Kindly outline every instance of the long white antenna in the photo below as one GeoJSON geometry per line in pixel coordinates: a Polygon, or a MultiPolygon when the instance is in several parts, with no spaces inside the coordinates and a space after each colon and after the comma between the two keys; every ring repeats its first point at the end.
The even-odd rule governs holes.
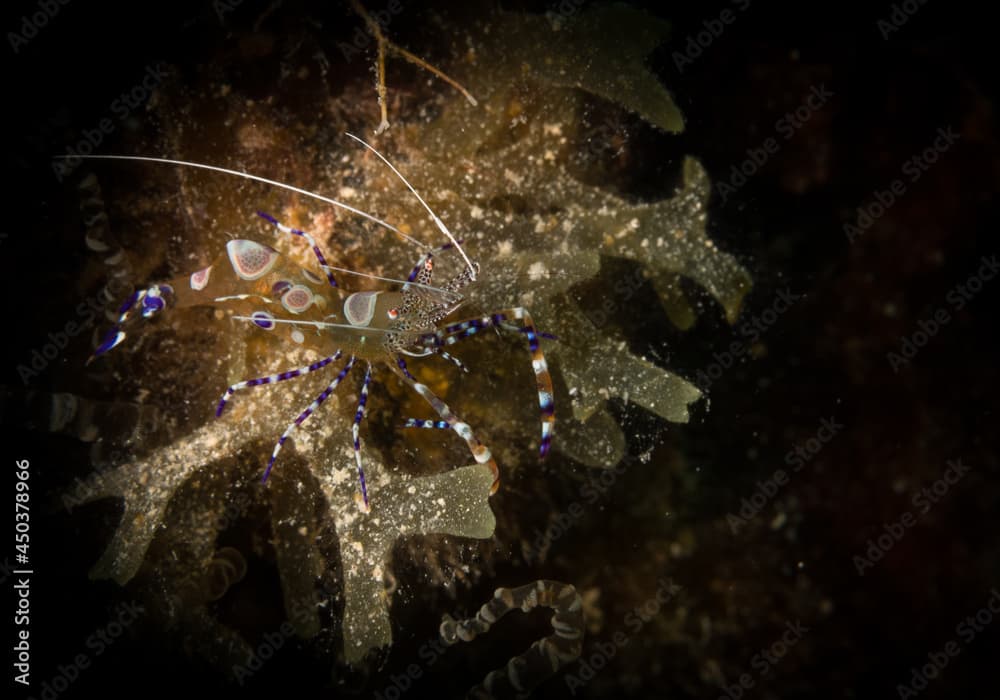
{"type": "Polygon", "coordinates": [[[233,315],[232,319],[255,323],[264,320],[269,323],[282,323],[291,324],[295,326],[312,326],[318,328],[339,328],[351,330],[356,332],[373,333],[398,333],[398,330],[386,329],[374,327],[362,326],[358,326],[320,321],[312,321],[296,319],[270,318],[263,319],[258,317],[239,315],[233,315]]]}
{"type": "Polygon", "coordinates": [[[153,157],[139,156],[109,155],[61,155],[54,158],[61,159],[69,159],[74,158],[95,160],[96,159],[123,160],[150,162],[185,166],[214,171],[245,178],[281,188],[316,199],[359,215],[391,231],[409,242],[426,250],[429,246],[409,236],[394,226],[378,218],[363,211],[341,202],[288,184],[244,172],[201,163],[153,157]]]}
{"type": "Polygon", "coordinates": [[[389,160],[388,160],[372,146],[360,138],[346,131],[345,134],[363,145],[370,150],[388,166],[402,181],[419,201],[430,215],[432,219],[442,233],[444,233],[461,255],[470,270],[470,277],[472,281],[476,281],[476,271],[475,267],[458,242],[448,229],[443,222],[433,211],[420,195],[414,188],[389,160]]]}
{"type": "Polygon", "coordinates": [[[385,277],[344,268],[328,265],[321,265],[319,267],[356,276],[406,285],[417,288],[421,288],[438,293],[446,297],[450,297],[456,301],[463,298],[460,293],[451,291],[443,288],[411,281],[400,279],[385,277]]]}

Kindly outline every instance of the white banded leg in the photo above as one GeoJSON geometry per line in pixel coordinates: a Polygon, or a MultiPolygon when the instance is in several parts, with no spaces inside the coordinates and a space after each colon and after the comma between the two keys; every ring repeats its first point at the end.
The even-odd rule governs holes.
{"type": "Polygon", "coordinates": [[[266,481],[283,445],[293,431],[311,415],[332,393],[352,368],[356,358],[352,355],[342,370],[331,382],[327,387],[286,429],[276,444],[262,479],[262,483],[266,481]]]}

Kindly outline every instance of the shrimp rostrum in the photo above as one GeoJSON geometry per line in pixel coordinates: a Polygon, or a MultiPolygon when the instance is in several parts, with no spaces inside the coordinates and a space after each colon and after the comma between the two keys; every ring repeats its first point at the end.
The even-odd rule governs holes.
{"type": "MultiPolygon", "coordinates": [[[[446,348],[487,328],[506,329],[525,334],[536,379],[541,421],[540,455],[545,458],[552,441],[554,420],[552,382],[540,342],[551,335],[538,332],[528,311],[521,307],[504,308],[481,316],[446,322],[464,303],[463,288],[475,281],[479,270],[441,220],[392,164],[363,140],[351,136],[377,155],[406,185],[449,241],[438,248],[426,248],[406,279],[386,278],[329,266],[315,239],[307,232],[287,226],[265,212],[256,213],[284,234],[301,238],[313,249],[317,271],[297,265],[266,244],[246,239],[229,240],[224,253],[205,268],[134,292],[122,305],[117,322],[94,353],[93,359],[120,345],[137,322],[156,317],[167,309],[206,305],[232,309],[234,320],[250,325],[255,332],[276,334],[288,343],[316,350],[322,359],[267,376],[245,379],[226,388],[217,406],[216,417],[221,416],[233,395],[244,389],[279,383],[317,371],[337,371],[325,389],[292,421],[278,439],[263,472],[263,482],[267,480],[283,446],[294,430],[315,412],[357,365],[365,366],[352,429],[361,500],[367,510],[369,498],[362,461],[359,432],[366,405],[374,366],[381,362],[430,405],[438,416],[437,420],[408,419],[403,427],[451,429],[464,440],[477,463],[489,465],[494,477],[491,494],[499,487],[499,469],[488,447],[477,438],[472,428],[452,411],[447,404],[409,370],[406,359],[437,355],[465,369],[460,360],[449,353],[446,348]],[[434,255],[449,248],[457,251],[465,264],[461,271],[441,285],[434,285],[434,255]],[[350,291],[348,280],[357,277],[372,278],[393,284],[393,289],[378,291],[350,291]]],[[[150,161],[206,169],[256,180],[304,194],[365,217],[405,238],[409,237],[394,226],[341,202],[250,174],[197,163],[131,156],[94,156],[100,158],[150,161]]]]}

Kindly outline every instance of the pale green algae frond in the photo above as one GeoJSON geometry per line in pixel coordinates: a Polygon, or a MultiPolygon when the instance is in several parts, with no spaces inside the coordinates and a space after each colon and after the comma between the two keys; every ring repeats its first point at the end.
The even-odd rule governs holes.
{"type": "MultiPolygon", "coordinates": [[[[667,36],[667,26],[635,10],[617,6],[587,11],[553,24],[545,17],[500,13],[463,32],[470,51],[446,69],[477,95],[478,108],[443,87],[423,119],[389,113],[394,126],[377,146],[395,161],[483,265],[480,281],[468,289],[469,313],[519,305],[528,307],[540,328],[560,338],[544,344],[551,368],[570,395],[557,396],[556,449],[590,466],[611,466],[623,455],[625,438],[606,406],[613,397],[633,402],[672,422],[684,422],[700,391],[672,372],[630,352],[615,329],[592,324],[575,295],[575,286],[595,279],[603,256],[633,260],[644,268],[674,323],[686,328],[696,313],[678,283],[688,277],[709,292],[734,321],[751,280],[733,257],[718,250],[706,235],[706,206],[711,188],[705,171],[694,158],[684,159],[682,184],[673,197],[653,202],[630,202],[611,190],[579,182],[565,164],[577,132],[585,92],[621,105],[663,131],[679,132],[684,126],[672,98],[643,61],[667,36]]],[[[310,378],[240,393],[227,417],[214,422],[210,411],[226,383],[315,361],[310,352],[250,338],[243,327],[191,313],[148,329],[151,342],[126,344],[109,363],[169,348],[155,363],[134,363],[129,381],[154,396],[167,381],[187,381],[191,416],[180,422],[186,434],[93,478],[84,498],[120,497],[126,505],[120,526],[92,574],[125,583],[137,575],[155,538],[164,538],[193,565],[206,566],[222,526],[214,515],[225,502],[227,481],[197,478],[241,456],[231,488],[256,489],[262,460],[289,420],[323,388],[326,378],[310,378]],[[178,318],[199,324],[218,323],[230,340],[211,350],[175,339],[186,328],[178,318]]],[[[410,476],[413,465],[388,463],[374,444],[364,446],[372,498],[371,513],[358,509],[355,469],[347,435],[356,397],[344,388],[294,435],[265,491],[286,608],[300,635],[310,637],[320,632],[316,579],[332,566],[317,541],[327,528],[335,530],[342,568],[344,659],[357,664],[369,650],[391,644],[386,577],[391,548],[398,538],[438,533],[482,539],[492,536],[495,520],[488,501],[490,473],[482,466],[436,465],[431,476],[410,476]]],[[[335,103],[320,125],[302,122],[216,86],[199,94],[182,93],[185,109],[171,112],[169,97],[161,99],[169,155],[232,166],[233,153],[243,169],[339,197],[393,221],[408,221],[423,240],[434,240],[435,231],[377,159],[360,157],[338,134],[362,112],[373,115],[374,95],[363,110],[348,100],[335,103]],[[207,114],[218,121],[217,153],[201,144],[207,114]],[[188,100],[197,100],[197,121],[187,122],[188,100]]],[[[233,233],[269,242],[308,266],[311,254],[247,221],[247,207],[310,220],[302,201],[252,185],[182,172],[170,179],[180,192],[185,221],[162,236],[144,236],[140,245],[125,248],[132,268],[141,279],[166,257],[175,274],[199,268],[214,257],[233,233]]],[[[343,229],[338,218],[334,232],[311,226],[331,258],[374,273],[398,276],[412,260],[400,257],[398,241],[343,229]]],[[[236,635],[211,628],[206,615],[202,622],[232,647],[236,635]]],[[[524,404],[535,401],[525,386],[524,404]]]]}
{"type": "MultiPolygon", "coordinates": [[[[299,440],[300,450],[314,440],[322,441],[327,460],[316,460],[311,469],[327,505],[326,519],[334,525],[340,542],[345,603],[344,617],[345,657],[350,664],[359,661],[369,649],[391,643],[391,630],[384,587],[384,569],[391,548],[398,538],[431,534],[442,534],[481,539],[491,537],[496,522],[488,501],[493,476],[489,468],[477,464],[421,478],[397,473],[390,478],[371,450],[364,457],[373,493],[370,512],[365,513],[356,506],[356,474],[353,453],[346,445],[336,421],[299,440]]],[[[273,418],[289,398],[272,393],[258,397],[239,412],[239,421],[225,427],[212,423],[147,456],[91,478],[82,494],[80,503],[111,497],[120,498],[126,503],[121,523],[104,554],[91,571],[94,578],[111,578],[124,585],[136,574],[154,537],[164,525],[164,514],[176,491],[205,466],[239,453],[272,436],[280,423],[273,418]]],[[[286,470],[276,470],[271,487],[275,546],[281,572],[297,572],[283,579],[287,609],[314,608],[317,601],[307,571],[318,577],[316,544],[298,530],[311,519],[303,512],[289,519],[289,514],[310,501],[303,495],[303,482],[291,480],[286,470]]],[[[206,516],[197,531],[189,521],[184,535],[206,546],[218,535],[217,523],[206,516]]],[[[296,616],[296,628],[307,637],[319,631],[314,614],[296,616]]]]}
{"type": "Polygon", "coordinates": [[[464,231],[475,230],[487,251],[489,272],[470,297],[484,309],[522,304],[530,308],[538,324],[561,339],[545,349],[573,396],[573,416],[580,424],[568,426],[562,412],[560,430],[574,439],[557,440],[554,447],[591,466],[611,466],[622,457],[623,436],[604,408],[608,399],[618,397],[631,401],[672,422],[687,422],[689,405],[701,395],[694,385],[626,350],[623,341],[605,328],[596,328],[573,298],[572,287],[597,275],[602,255],[641,262],[673,321],[686,328],[695,315],[679,284],[682,277],[694,280],[720,302],[732,323],[750,286],[749,276],[732,256],[718,250],[705,233],[710,182],[702,166],[693,158],[684,159],[682,186],[673,198],[650,203],[631,203],[610,191],[581,183],[568,172],[561,154],[580,122],[584,91],[599,95],[637,114],[664,131],[681,132],[684,122],[668,92],[643,63],[648,54],[667,38],[667,24],[624,6],[595,8],[555,28],[543,17],[506,14],[484,21],[486,35],[505,39],[482,42],[461,80],[478,88],[479,109],[455,99],[446,104],[440,118],[420,129],[421,160],[414,159],[421,180],[461,202],[444,207],[449,220],[466,220],[464,231]]]}

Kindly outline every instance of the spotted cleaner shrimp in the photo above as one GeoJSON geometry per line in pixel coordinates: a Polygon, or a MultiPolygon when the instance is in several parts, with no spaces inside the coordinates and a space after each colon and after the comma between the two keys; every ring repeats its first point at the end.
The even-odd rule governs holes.
{"type": "Polygon", "coordinates": [[[353,445],[363,511],[369,509],[369,498],[360,449],[360,426],[365,412],[374,363],[382,362],[434,409],[439,420],[408,419],[402,427],[452,429],[466,442],[477,463],[488,465],[493,474],[492,495],[499,488],[500,470],[490,450],[442,399],[410,372],[405,359],[437,355],[467,371],[463,363],[445,349],[488,328],[512,330],[525,334],[535,375],[541,419],[540,457],[547,456],[554,433],[553,385],[540,341],[555,336],[537,331],[528,309],[514,307],[444,324],[443,320],[464,305],[463,288],[477,279],[479,264],[472,261],[453,234],[397,168],[371,145],[352,134],[346,134],[376,155],[406,186],[449,242],[435,249],[418,242],[393,225],[343,202],[260,176],[201,163],[152,157],[109,155],[87,158],[140,161],[203,169],[261,182],[311,197],[364,218],[423,248],[423,253],[405,280],[378,276],[329,265],[312,234],[285,225],[266,212],[256,212],[281,233],[304,239],[312,250],[322,276],[291,261],[270,246],[247,239],[229,240],[225,252],[204,269],[135,291],[120,308],[118,319],[87,363],[120,345],[138,319],[153,319],[166,309],[211,305],[235,311],[233,318],[264,332],[282,333],[293,344],[317,350],[322,358],[307,365],[269,375],[240,381],[226,388],[215,410],[220,418],[229,400],[240,390],[282,382],[322,370],[346,356],[346,362],[324,390],[287,426],[275,445],[261,480],[266,482],[282,448],[295,429],[314,413],[360,361],[366,366],[352,427],[353,445]],[[434,255],[450,248],[460,253],[465,268],[441,286],[433,286],[434,255]],[[395,291],[349,291],[339,284],[334,273],[377,280],[401,286],[395,291]]]}

